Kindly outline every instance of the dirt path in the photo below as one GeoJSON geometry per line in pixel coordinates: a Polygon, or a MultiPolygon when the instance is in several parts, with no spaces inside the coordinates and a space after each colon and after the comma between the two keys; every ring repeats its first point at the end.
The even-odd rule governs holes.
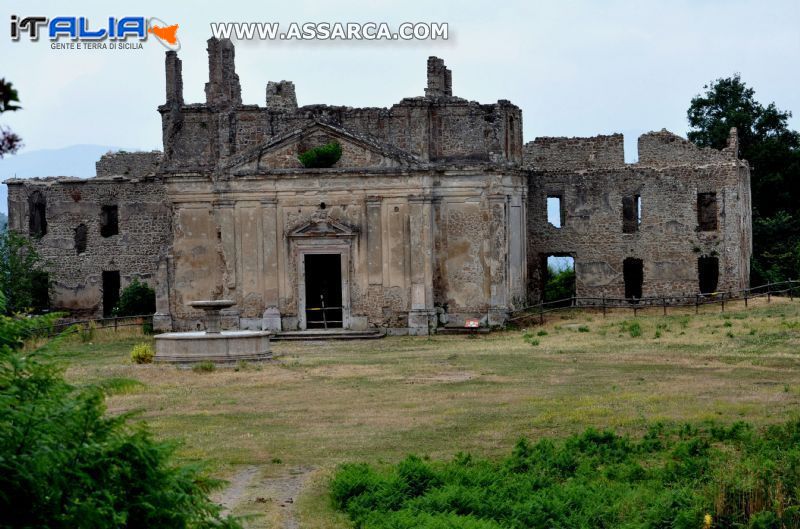
{"type": "MultiPolygon", "coordinates": [[[[296,511],[296,500],[314,469],[309,467],[296,467],[289,469],[284,475],[270,478],[258,478],[260,468],[251,466],[240,470],[229,479],[229,485],[217,500],[225,507],[225,513],[229,513],[236,507],[244,503],[261,504],[267,511],[267,518],[271,520],[277,519],[283,529],[299,529],[299,524],[296,511]]],[[[257,509],[263,513],[263,509],[257,509]]]]}
{"type": "Polygon", "coordinates": [[[258,473],[258,467],[250,466],[240,470],[229,479],[229,484],[217,501],[224,507],[223,514],[227,514],[244,499],[248,485],[251,483],[258,473]]]}

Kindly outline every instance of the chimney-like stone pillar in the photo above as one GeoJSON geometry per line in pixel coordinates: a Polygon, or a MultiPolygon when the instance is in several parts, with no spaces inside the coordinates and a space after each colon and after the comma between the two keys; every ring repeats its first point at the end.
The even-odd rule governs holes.
{"type": "Polygon", "coordinates": [[[209,81],[205,86],[207,105],[217,107],[231,107],[241,105],[241,90],[239,78],[235,71],[235,49],[233,43],[228,39],[220,39],[212,38],[208,41],[209,73],[209,81]]]}
{"type": "Polygon", "coordinates": [[[443,60],[432,55],[427,62],[427,87],[425,90],[425,96],[430,98],[441,97],[452,97],[452,84],[451,71],[445,65],[443,60]]]}
{"type": "Polygon", "coordinates": [[[297,101],[294,83],[290,81],[283,81],[277,82],[269,81],[266,90],[266,105],[269,110],[280,110],[291,111],[297,109],[297,101]]]}
{"type": "Polygon", "coordinates": [[[181,60],[178,57],[177,52],[173,51],[167,51],[165,59],[166,87],[166,101],[167,105],[176,105],[180,106],[184,104],[183,97],[182,68],[181,60]]]}

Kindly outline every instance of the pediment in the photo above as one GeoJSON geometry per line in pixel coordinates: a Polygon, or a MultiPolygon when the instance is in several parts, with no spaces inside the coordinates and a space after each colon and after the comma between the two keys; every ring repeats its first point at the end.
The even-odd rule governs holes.
{"type": "Polygon", "coordinates": [[[312,238],[325,237],[329,238],[346,237],[354,237],[356,232],[344,225],[329,219],[316,219],[306,223],[289,233],[289,237],[308,238],[312,238]]]}
{"type": "Polygon", "coordinates": [[[419,160],[411,154],[381,142],[372,136],[358,134],[328,123],[316,121],[305,127],[285,134],[241,153],[231,158],[226,166],[227,171],[234,175],[257,174],[276,169],[296,169],[300,171],[305,170],[298,158],[299,154],[309,149],[335,141],[342,146],[342,157],[331,169],[345,170],[350,169],[399,168],[414,166],[419,164],[419,160]]]}

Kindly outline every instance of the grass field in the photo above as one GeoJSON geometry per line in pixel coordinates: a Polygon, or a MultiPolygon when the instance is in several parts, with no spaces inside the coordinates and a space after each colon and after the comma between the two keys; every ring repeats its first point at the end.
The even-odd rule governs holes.
{"type": "Polygon", "coordinates": [[[670,314],[610,314],[578,313],[553,317],[545,325],[481,336],[396,337],[362,342],[273,343],[274,362],[204,372],[159,365],[131,365],[127,357],[133,344],[152,339],[135,333],[97,334],[89,344],[74,337],[51,344],[45,351],[67,367],[67,377],[77,385],[103,381],[116,389],[107,401],[111,413],[138,410],[160,438],[183,439],[182,459],[208,461],[212,472],[231,481],[230,488],[218,497],[236,513],[256,515],[247,523],[255,527],[320,527],[348,527],[343,516],[332,511],[326,490],[326,481],[337,464],[350,461],[395,462],[410,453],[445,459],[462,450],[492,457],[506,455],[519,437],[566,436],[593,426],[638,436],[651,422],[746,421],[759,425],[796,416],[800,399],[800,302],[777,299],[753,301],[747,311],[741,304],[727,304],[724,315],[715,307],[670,314]]]}

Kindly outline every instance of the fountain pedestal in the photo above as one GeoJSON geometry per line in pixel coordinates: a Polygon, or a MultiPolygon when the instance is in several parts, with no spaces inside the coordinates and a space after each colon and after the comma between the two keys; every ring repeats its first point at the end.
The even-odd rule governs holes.
{"type": "Polygon", "coordinates": [[[188,303],[192,307],[204,310],[206,330],[193,332],[175,332],[156,335],[155,362],[190,363],[208,361],[216,363],[234,363],[240,361],[261,361],[270,359],[269,332],[257,331],[222,331],[220,327],[220,311],[233,306],[236,302],[229,300],[205,300],[188,303]]]}

